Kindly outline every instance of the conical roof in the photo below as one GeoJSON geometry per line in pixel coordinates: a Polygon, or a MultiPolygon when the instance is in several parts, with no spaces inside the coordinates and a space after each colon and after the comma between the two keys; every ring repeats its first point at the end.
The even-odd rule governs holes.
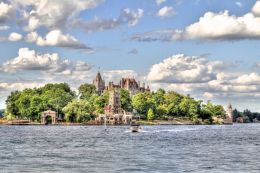
{"type": "Polygon", "coordinates": [[[96,81],[102,81],[102,78],[100,72],[98,72],[96,76],[96,81]]]}

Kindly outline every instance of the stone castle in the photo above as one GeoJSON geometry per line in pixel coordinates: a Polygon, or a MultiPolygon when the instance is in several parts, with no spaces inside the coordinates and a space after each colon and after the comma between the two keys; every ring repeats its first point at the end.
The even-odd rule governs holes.
{"type": "Polygon", "coordinates": [[[113,82],[109,82],[107,86],[106,87],[105,82],[102,78],[100,72],[98,72],[94,81],[93,82],[96,88],[96,92],[100,95],[105,91],[109,91],[109,103],[104,108],[104,114],[99,114],[96,119],[97,124],[129,124],[134,120],[139,119],[140,121],[140,117],[135,115],[131,112],[127,112],[121,108],[120,95],[118,89],[122,88],[128,90],[130,94],[130,96],[132,96],[139,92],[150,92],[150,90],[149,86],[145,87],[144,83],[141,87],[140,82],[135,82],[137,81],[133,78],[122,78],[119,83],[120,84],[114,84],[113,82]]]}
{"type": "Polygon", "coordinates": [[[232,124],[233,122],[233,109],[231,104],[229,104],[226,110],[226,116],[224,120],[224,124],[232,124]]]}
{"type": "Polygon", "coordinates": [[[107,86],[106,87],[105,82],[102,78],[100,72],[98,72],[94,81],[93,82],[96,88],[96,92],[100,95],[105,91],[109,91],[123,88],[129,91],[131,96],[132,96],[139,92],[143,92],[147,91],[150,92],[150,90],[149,85],[146,86],[144,82],[141,86],[140,81],[138,82],[133,78],[122,78],[119,83],[120,84],[114,84],[113,82],[109,82],[107,86]]]}

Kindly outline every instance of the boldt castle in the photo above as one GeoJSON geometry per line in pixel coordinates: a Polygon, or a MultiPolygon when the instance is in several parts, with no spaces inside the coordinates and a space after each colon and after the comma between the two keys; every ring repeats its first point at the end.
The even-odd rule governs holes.
{"type": "Polygon", "coordinates": [[[131,96],[135,95],[138,92],[143,92],[147,91],[150,92],[150,89],[148,85],[146,86],[144,82],[141,87],[140,81],[138,82],[133,78],[122,78],[119,83],[120,84],[114,84],[113,82],[109,82],[107,86],[106,87],[105,82],[102,78],[100,72],[98,72],[94,81],[93,82],[96,88],[96,92],[100,95],[105,91],[107,90],[108,91],[114,90],[122,88],[127,90],[129,91],[131,96]]]}

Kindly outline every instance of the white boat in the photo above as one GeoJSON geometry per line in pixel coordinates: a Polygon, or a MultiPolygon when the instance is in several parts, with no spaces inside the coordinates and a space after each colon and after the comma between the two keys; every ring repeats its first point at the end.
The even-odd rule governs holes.
{"type": "Polygon", "coordinates": [[[131,132],[139,132],[140,128],[140,125],[138,124],[131,124],[130,128],[131,132]]]}

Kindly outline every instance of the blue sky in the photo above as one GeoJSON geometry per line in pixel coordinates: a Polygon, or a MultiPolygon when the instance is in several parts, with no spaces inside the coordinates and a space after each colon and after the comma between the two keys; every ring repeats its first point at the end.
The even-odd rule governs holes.
{"type": "Polygon", "coordinates": [[[149,84],[153,90],[163,87],[168,90],[174,90],[186,94],[191,93],[196,99],[211,100],[225,106],[230,102],[240,110],[248,108],[254,111],[260,111],[259,101],[260,97],[260,46],[259,42],[260,36],[260,2],[255,0],[130,0],[126,1],[118,0],[77,0],[73,1],[67,0],[2,0],[0,6],[0,107],[5,108],[4,101],[9,93],[14,90],[41,86],[49,82],[67,82],[74,88],[85,82],[91,82],[99,67],[107,83],[110,80],[117,80],[121,77],[134,77],[149,84]]]}

